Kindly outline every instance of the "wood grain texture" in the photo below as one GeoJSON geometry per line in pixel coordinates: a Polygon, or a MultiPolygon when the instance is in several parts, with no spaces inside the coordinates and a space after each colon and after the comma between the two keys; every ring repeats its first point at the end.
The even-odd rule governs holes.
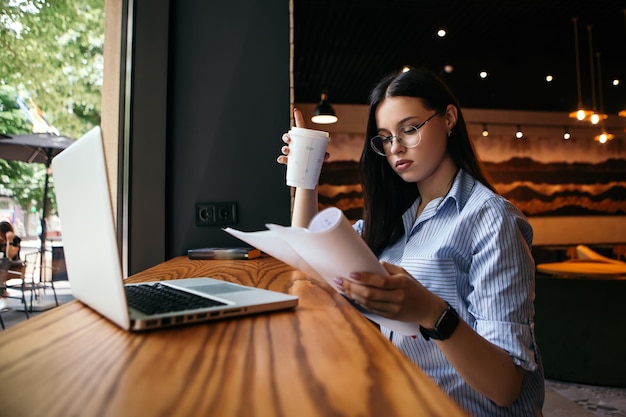
{"type": "Polygon", "coordinates": [[[14,417],[29,416],[239,416],[243,417],[322,416],[460,416],[464,414],[423,372],[380,335],[377,329],[325,283],[311,278],[274,259],[266,257],[244,261],[194,261],[178,257],[128,278],[133,282],[206,276],[298,295],[299,306],[291,310],[138,334],[127,333],[76,301],[64,305],[0,333],[0,414],[14,417]]]}

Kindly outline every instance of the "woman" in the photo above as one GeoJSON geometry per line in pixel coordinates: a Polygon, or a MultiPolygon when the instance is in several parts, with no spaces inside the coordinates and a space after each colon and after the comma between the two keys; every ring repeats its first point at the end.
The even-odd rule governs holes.
{"type": "MultiPolygon", "coordinates": [[[[417,364],[469,413],[475,416],[541,416],[544,394],[543,371],[533,332],[534,262],[531,255],[532,229],[522,213],[496,192],[483,173],[469,137],[463,116],[455,97],[438,77],[426,70],[412,69],[385,77],[372,91],[366,141],[361,155],[360,166],[364,198],[364,216],[354,226],[382,262],[389,274],[385,276],[356,271],[348,277],[337,277],[335,282],[339,290],[372,312],[392,319],[420,324],[422,335],[402,336],[382,327],[383,334],[417,364]]],[[[317,190],[296,189],[292,226],[305,227],[317,210],[317,190]]],[[[277,161],[286,164],[289,148],[285,145],[277,161]]],[[[304,126],[301,112],[295,111],[296,125],[304,126]]],[[[282,138],[288,144],[288,134],[282,138]]]]}
{"type": "Polygon", "coordinates": [[[5,300],[8,296],[6,289],[6,283],[7,275],[11,260],[19,260],[20,244],[21,239],[17,236],[16,237],[12,224],[6,221],[0,221],[0,259],[0,285],[0,310],[4,309],[7,305],[5,300]]]}

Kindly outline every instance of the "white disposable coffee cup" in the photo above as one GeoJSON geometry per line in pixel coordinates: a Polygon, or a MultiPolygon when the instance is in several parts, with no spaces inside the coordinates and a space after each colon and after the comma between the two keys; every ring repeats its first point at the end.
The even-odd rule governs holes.
{"type": "Polygon", "coordinates": [[[290,139],[286,178],[287,185],[309,189],[313,189],[317,186],[326,151],[329,141],[329,136],[328,132],[296,127],[292,127],[289,133],[290,139]]]}

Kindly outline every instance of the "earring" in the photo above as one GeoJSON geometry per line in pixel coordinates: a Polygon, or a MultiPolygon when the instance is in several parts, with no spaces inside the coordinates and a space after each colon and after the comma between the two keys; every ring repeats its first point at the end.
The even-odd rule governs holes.
{"type": "Polygon", "coordinates": [[[447,136],[450,137],[452,132],[451,130],[447,132],[447,136]]]}

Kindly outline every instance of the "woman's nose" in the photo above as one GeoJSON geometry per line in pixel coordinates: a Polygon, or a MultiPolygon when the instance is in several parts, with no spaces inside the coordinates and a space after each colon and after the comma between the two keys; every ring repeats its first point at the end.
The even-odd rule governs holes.
{"type": "Polygon", "coordinates": [[[390,154],[394,154],[401,150],[404,150],[404,147],[400,141],[399,141],[397,136],[392,136],[391,141],[390,154]]]}

